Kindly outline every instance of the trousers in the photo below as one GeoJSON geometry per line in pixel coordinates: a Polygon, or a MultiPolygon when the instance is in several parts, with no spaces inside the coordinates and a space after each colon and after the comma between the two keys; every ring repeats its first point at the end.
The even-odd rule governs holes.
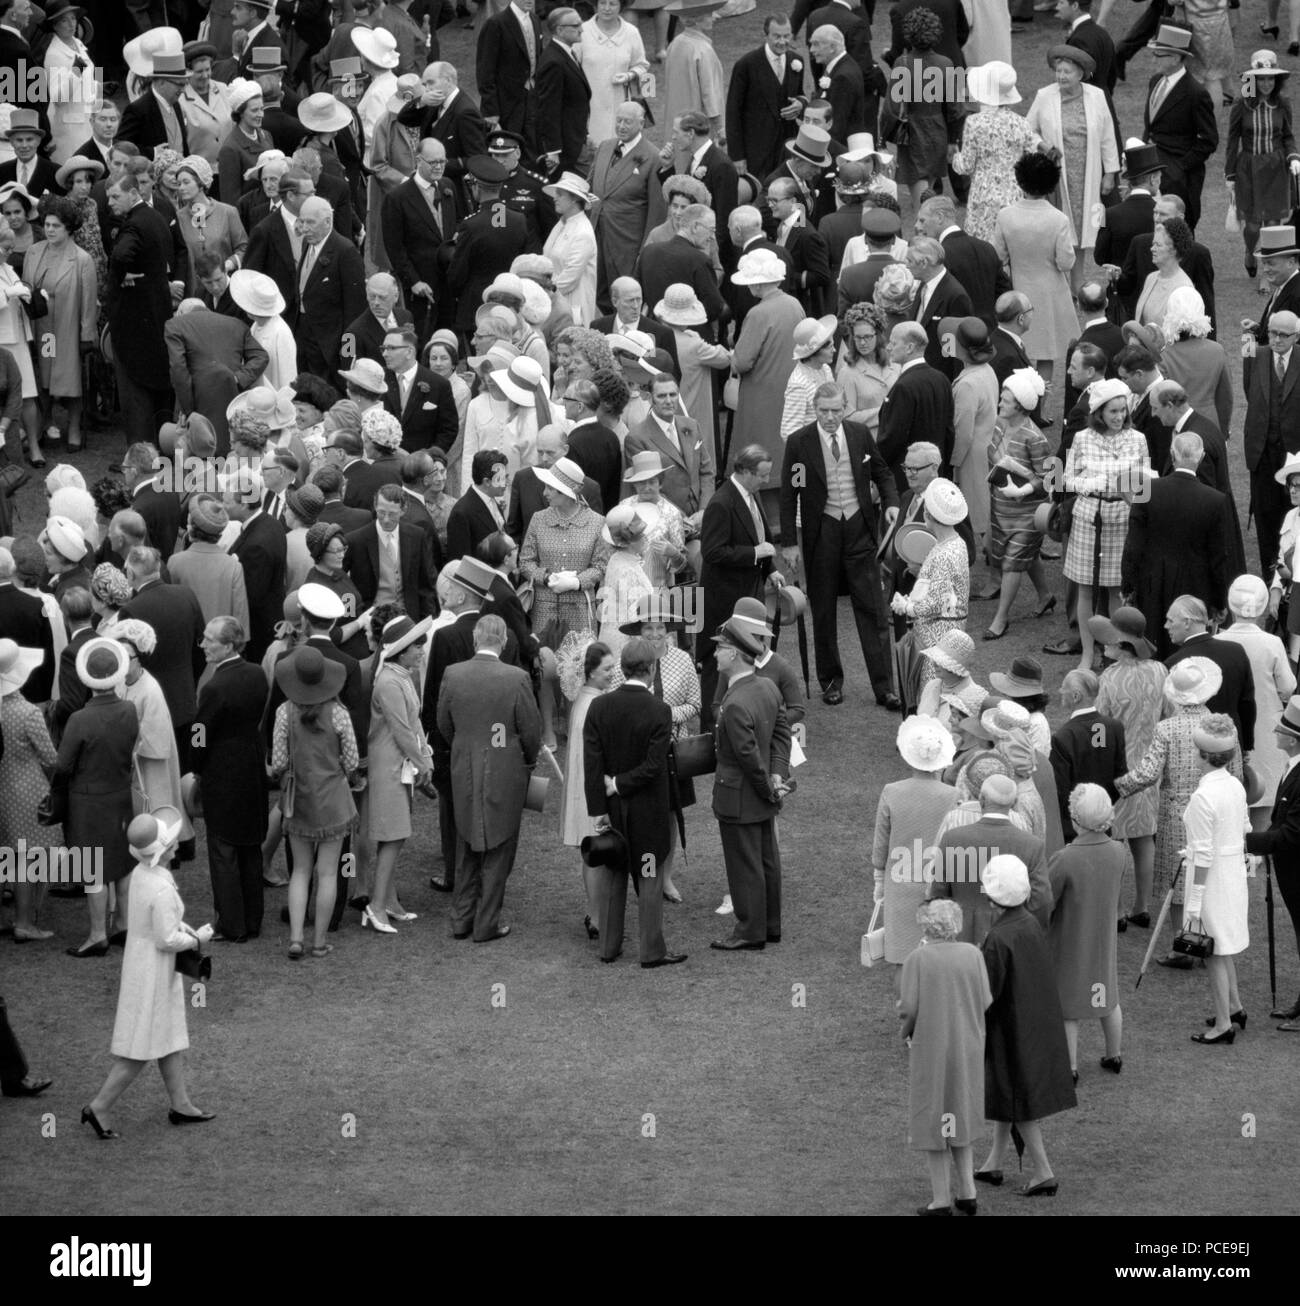
{"type": "Polygon", "coordinates": [[[600,888],[599,927],[603,959],[612,961],[622,950],[624,938],[626,905],[629,879],[636,877],[632,885],[638,897],[639,958],[642,963],[661,959],[667,952],[663,929],[663,890],[661,874],[641,875],[639,858],[632,858],[627,870],[616,871],[601,867],[599,878],[600,888]]]}
{"type": "Polygon", "coordinates": [[[781,935],[781,865],[774,818],[765,821],[743,824],[718,822],[729,891],[734,909],[735,921],[732,939],[759,943],[781,935]]]}
{"type": "Polygon", "coordinates": [[[4,998],[0,994],[0,1085],[18,1085],[28,1076],[28,1064],[8,1021],[7,1008],[4,998]]]}
{"type": "Polygon", "coordinates": [[[517,829],[515,835],[503,843],[487,850],[474,850],[462,839],[458,840],[458,857],[451,913],[453,933],[460,935],[471,933],[475,941],[484,941],[493,937],[497,932],[508,877],[512,869],[518,842],[517,829]]]}
{"type": "Polygon", "coordinates": [[[228,938],[256,937],[260,932],[264,908],[261,849],[259,845],[236,845],[208,834],[209,867],[218,932],[228,938]]]}

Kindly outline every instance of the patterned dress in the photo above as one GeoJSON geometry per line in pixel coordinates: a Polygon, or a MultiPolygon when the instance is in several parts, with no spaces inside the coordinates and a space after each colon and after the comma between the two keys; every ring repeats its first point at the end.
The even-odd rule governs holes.
{"type": "MultiPolygon", "coordinates": [[[[1286,222],[1291,209],[1288,160],[1298,157],[1293,133],[1291,104],[1281,93],[1264,98],[1240,97],[1230,111],[1224,163],[1225,179],[1235,186],[1235,202],[1239,221],[1257,231],[1260,225],[1286,222]]],[[[1254,241],[1247,239],[1247,248],[1253,256],[1254,241]]]]}
{"type": "Polygon", "coordinates": [[[0,758],[0,793],[4,796],[0,808],[0,846],[16,850],[21,839],[31,848],[59,845],[58,827],[41,826],[36,819],[36,809],[50,788],[46,774],[57,762],[57,752],[51,740],[42,711],[15,691],[0,698],[0,724],[5,746],[0,758]]]}
{"type": "Polygon", "coordinates": [[[520,570],[534,585],[533,629],[546,646],[556,648],[567,632],[595,628],[594,593],[601,584],[612,547],[601,539],[604,517],[584,505],[567,521],[552,507],[536,512],[530,521],[520,553],[520,570]],[[558,594],[545,583],[549,574],[560,571],[572,571],[578,574],[581,589],[558,594]]]}
{"type": "MultiPolygon", "coordinates": [[[[910,597],[913,620],[913,636],[918,651],[935,646],[948,631],[963,628],[968,615],[969,595],[969,566],[965,540],[954,534],[933,547],[923,562],[910,597]]],[[[920,658],[921,682],[938,678],[938,666],[929,658],[920,658]]]]}
{"type": "Polygon", "coordinates": [[[795,363],[786,385],[780,427],[780,433],[783,440],[815,420],[813,397],[819,385],[835,380],[829,366],[811,367],[804,360],[795,363]]]}
{"type": "Polygon", "coordinates": [[[653,592],[653,586],[642,555],[618,549],[613,552],[605,571],[604,581],[596,595],[599,619],[598,640],[607,645],[617,661],[629,637],[621,631],[621,625],[632,620],[643,600],[653,592]]]}
{"type": "Polygon", "coordinates": [[[1032,492],[1022,498],[1009,497],[998,485],[990,488],[990,516],[989,555],[1003,572],[1025,572],[1038,559],[1044,533],[1034,527],[1034,515],[1039,505],[1047,500],[1044,481],[1052,456],[1051,446],[1041,431],[1027,418],[1015,426],[1004,428],[999,424],[988,447],[988,465],[992,468],[1005,456],[1033,472],[1032,492]]]}
{"type": "Polygon", "coordinates": [[[108,260],[102,237],[97,206],[91,195],[75,201],[82,220],[82,225],[72,236],[73,242],[89,254],[95,265],[97,293],[101,301],[107,286],[108,260]]]}
{"type": "MultiPolygon", "coordinates": [[[[1163,687],[1168,673],[1163,663],[1155,660],[1139,660],[1127,653],[1121,653],[1120,661],[1106,668],[1100,678],[1100,688],[1096,704],[1098,712],[1118,719],[1124,728],[1127,754],[1130,760],[1145,756],[1151,745],[1164,705],[1163,687]]],[[[1157,806],[1158,792],[1149,786],[1120,799],[1115,804],[1112,823],[1112,836],[1118,839],[1131,839],[1155,835],[1158,826],[1157,806]]]]}
{"type": "Polygon", "coordinates": [[[1034,134],[1022,117],[1007,106],[993,109],[985,109],[965,120],[961,147],[953,159],[953,171],[972,178],[965,227],[969,235],[992,242],[997,214],[1000,209],[1019,200],[1023,195],[1014,177],[1014,165],[1021,155],[1034,148],[1034,134]]]}
{"type": "Polygon", "coordinates": [[[1144,435],[1129,427],[1115,434],[1098,432],[1089,426],[1079,431],[1067,455],[1064,488],[1077,494],[1064,570],[1067,579],[1089,586],[1117,587],[1120,583],[1122,553],[1127,534],[1130,507],[1121,492],[1134,492],[1140,484],[1140,471],[1149,469],[1149,453],[1144,435]]]}

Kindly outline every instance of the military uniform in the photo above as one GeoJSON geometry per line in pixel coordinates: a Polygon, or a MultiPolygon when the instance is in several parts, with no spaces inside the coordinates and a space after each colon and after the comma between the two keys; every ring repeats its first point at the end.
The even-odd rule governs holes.
{"type": "MultiPolygon", "coordinates": [[[[553,201],[542,190],[548,178],[520,163],[509,173],[503,186],[501,198],[508,208],[524,216],[527,222],[531,252],[539,252],[558,219],[553,201]]],[[[517,149],[522,153],[525,147],[524,139],[516,133],[499,130],[488,133],[487,146],[490,155],[500,164],[500,156],[517,149]]]]}
{"type": "MultiPolygon", "coordinates": [[[[513,260],[531,247],[527,219],[500,198],[492,198],[460,224],[456,231],[446,277],[447,289],[456,302],[455,327],[468,337],[474,330],[476,311],[482,303],[483,293],[497,275],[508,271],[513,260]]],[[[492,186],[504,186],[506,179],[504,167],[487,156],[471,156],[466,165],[470,176],[492,186]]]]}

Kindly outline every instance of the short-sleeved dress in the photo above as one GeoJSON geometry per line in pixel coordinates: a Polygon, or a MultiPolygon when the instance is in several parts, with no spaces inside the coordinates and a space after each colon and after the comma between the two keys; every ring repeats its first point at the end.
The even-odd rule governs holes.
{"type": "MultiPolygon", "coordinates": [[[[1046,501],[1045,479],[1052,456],[1052,448],[1042,431],[1028,419],[1012,427],[997,424],[987,452],[987,461],[990,469],[1006,456],[1033,473],[1032,492],[1020,499],[1007,495],[1000,486],[992,485],[989,492],[990,516],[989,555],[1003,572],[1025,572],[1038,560],[1044,533],[1035,527],[1034,518],[1038,507],[1046,501]]],[[[1017,477],[1014,483],[1021,484],[1024,478],[1017,477]]]]}
{"type": "Polygon", "coordinates": [[[1116,928],[1127,851],[1124,845],[1102,832],[1085,831],[1049,860],[1048,872],[1055,901],[1048,935],[1064,1019],[1076,1021],[1097,1018],[1112,1011],[1118,1003],[1116,928]]]}
{"type": "Polygon", "coordinates": [[[57,757],[42,710],[15,691],[0,698],[0,726],[5,747],[0,757],[0,845],[15,850],[21,840],[32,850],[57,842],[57,832],[36,822],[36,809],[50,788],[43,768],[52,768],[57,757]]]}
{"type": "MultiPolygon", "coordinates": [[[[925,558],[910,596],[913,603],[913,635],[918,650],[935,646],[948,631],[963,629],[969,613],[969,565],[966,543],[958,534],[936,543],[925,558]]],[[[920,682],[938,677],[939,669],[932,659],[920,658],[920,682]]]]}

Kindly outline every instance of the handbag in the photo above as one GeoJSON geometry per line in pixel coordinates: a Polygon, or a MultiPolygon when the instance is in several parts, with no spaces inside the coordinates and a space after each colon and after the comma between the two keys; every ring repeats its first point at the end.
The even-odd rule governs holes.
{"type": "Polygon", "coordinates": [[[594,617],[590,593],[583,590],[587,605],[588,624],[586,629],[566,632],[555,652],[558,679],[565,697],[571,702],[575,701],[584,682],[583,664],[587,647],[596,640],[594,617]]]}
{"type": "Polygon", "coordinates": [[[45,826],[63,825],[68,816],[68,802],[66,789],[52,787],[37,805],[36,817],[39,824],[45,826]]]}
{"type": "Polygon", "coordinates": [[[13,497],[30,479],[30,472],[25,468],[13,463],[5,461],[0,467],[0,498],[13,497]]]}
{"type": "Polygon", "coordinates": [[[884,959],[884,927],[877,928],[877,922],[881,913],[882,903],[876,903],[870,921],[868,931],[861,936],[861,964],[869,969],[884,959]]]}
{"type": "Polygon", "coordinates": [[[292,745],[293,727],[291,720],[286,719],[286,736],[288,755],[288,765],[280,781],[280,807],[283,817],[292,818],[294,814],[294,804],[296,788],[295,779],[293,772],[293,749],[292,745]]]}
{"type": "Polygon", "coordinates": [[[1200,925],[1198,920],[1196,929],[1183,929],[1176,934],[1171,945],[1174,952],[1193,958],[1204,959],[1214,954],[1214,940],[1200,925]]]}
{"type": "Polygon", "coordinates": [[[211,957],[203,953],[201,947],[176,953],[175,971],[188,978],[203,981],[209,980],[212,972],[212,964],[211,957]]]}
{"type": "Polygon", "coordinates": [[[688,779],[716,772],[716,750],[714,737],[710,732],[683,736],[672,741],[670,748],[670,757],[674,771],[678,779],[688,779]]]}
{"type": "Polygon", "coordinates": [[[901,102],[901,106],[897,112],[890,112],[894,102],[892,96],[886,99],[881,118],[881,136],[884,141],[896,145],[900,150],[910,146],[910,124],[906,99],[901,102]]]}
{"type": "Polygon", "coordinates": [[[29,321],[36,321],[46,316],[50,310],[44,292],[33,287],[29,287],[31,294],[30,300],[25,301],[19,300],[29,321]]]}
{"type": "Polygon", "coordinates": [[[738,406],[740,381],[738,376],[729,376],[723,386],[722,399],[725,407],[734,412],[738,406]]]}
{"type": "Polygon", "coordinates": [[[638,93],[633,94],[631,81],[627,82],[624,87],[627,101],[637,104],[642,108],[646,127],[655,126],[655,120],[650,103],[655,93],[655,75],[647,73],[639,76],[637,84],[638,93]],[[647,81],[649,86],[647,91],[647,81]]]}

